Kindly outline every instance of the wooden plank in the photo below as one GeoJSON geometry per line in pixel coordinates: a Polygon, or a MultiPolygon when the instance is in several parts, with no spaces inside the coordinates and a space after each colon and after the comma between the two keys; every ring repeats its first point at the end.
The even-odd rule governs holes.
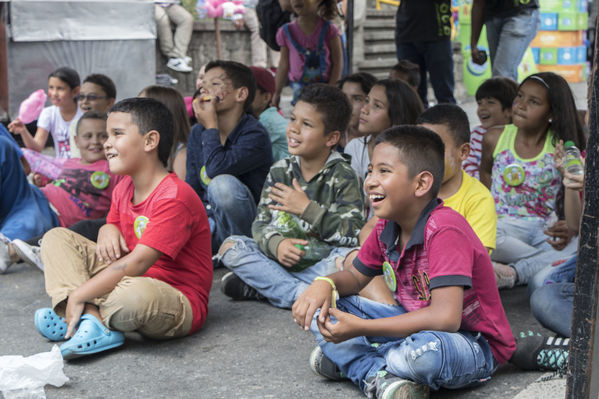
{"type": "Polygon", "coordinates": [[[583,217],[581,221],[572,323],[571,328],[570,355],[568,372],[566,397],[571,399],[590,398],[597,399],[599,392],[599,376],[598,355],[599,335],[597,330],[599,289],[598,244],[599,215],[599,150],[599,79],[597,67],[598,57],[598,47],[595,41],[594,67],[591,76],[591,83],[588,112],[590,113],[590,135],[587,148],[583,217]]]}

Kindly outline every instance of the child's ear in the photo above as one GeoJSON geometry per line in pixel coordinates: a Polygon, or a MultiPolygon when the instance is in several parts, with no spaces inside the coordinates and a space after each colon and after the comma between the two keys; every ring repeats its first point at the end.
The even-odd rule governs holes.
{"type": "Polygon", "coordinates": [[[78,133],[76,133],[76,135],[74,137],[74,141],[77,148],[80,148],[80,146],[78,142],[78,133]]]}
{"type": "Polygon", "coordinates": [[[414,193],[416,197],[423,197],[427,195],[430,191],[434,182],[434,178],[431,172],[427,171],[423,171],[416,176],[415,177],[416,188],[414,193]]]}
{"type": "Polygon", "coordinates": [[[158,131],[154,130],[149,130],[144,136],[144,151],[149,152],[153,151],[153,150],[158,148],[159,140],[160,142],[160,135],[158,131]]]}
{"type": "Polygon", "coordinates": [[[461,160],[461,161],[465,161],[468,157],[470,153],[470,150],[471,148],[469,143],[463,143],[459,148],[459,156],[461,160]]]}
{"type": "Polygon", "coordinates": [[[326,144],[327,147],[335,147],[338,143],[340,139],[341,135],[340,131],[337,130],[332,132],[328,133],[326,144]]]}
{"type": "Polygon", "coordinates": [[[74,97],[75,97],[79,95],[80,90],[80,86],[78,86],[72,89],[73,98],[74,97]]]}
{"type": "Polygon", "coordinates": [[[237,90],[236,97],[236,101],[239,102],[245,102],[248,97],[249,93],[249,91],[247,87],[243,86],[238,89],[237,90]]]}

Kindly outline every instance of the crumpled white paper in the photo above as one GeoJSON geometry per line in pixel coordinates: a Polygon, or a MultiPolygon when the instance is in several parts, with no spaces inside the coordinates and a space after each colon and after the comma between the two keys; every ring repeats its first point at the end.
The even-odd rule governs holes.
{"type": "Polygon", "coordinates": [[[45,399],[44,385],[49,384],[59,387],[69,381],[63,371],[64,364],[61,353],[57,345],[54,345],[51,351],[37,354],[28,357],[18,356],[0,356],[0,390],[6,399],[45,399]]]}

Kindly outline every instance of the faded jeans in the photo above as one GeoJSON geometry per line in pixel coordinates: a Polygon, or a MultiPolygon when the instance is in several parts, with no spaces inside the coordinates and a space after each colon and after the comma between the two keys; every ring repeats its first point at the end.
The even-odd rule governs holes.
{"type": "Polygon", "coordinates": [[[328,256],[315,264],[299,272],[288,272],[285,267],[264,254],[252,238],[243,236],[230,236],[226,241],[231,241],[235,244],[222,255],[221,260],[225,267],[237,275],[240,279],[266,297],[272,305],[283,308],[291,308],[295,301],[313,281],[316,277],[329,275],[337,271],[335,260],[339,257],[343,258],[355,248],[340,247],[333,249],[328,256]]]}
{"type": "Polygon", "coordinates": [[[539,10],[530,8],[522,11],[519,14],[507,17],[494,17],[485,22],[486,29],[492,68],[492,76],[501,76],[511,78],[518,83],[518,67],[526,50],[537,33],[540,23],[540,14],[539,10]]]}
{"type": "Polygon", "coordinates": [[[559,251],[554,249],[545,240],[549,237],[544,232],[544,219],[522,219],[507,217],[498,218],[497,227],[496,248],[491,255],[493,261],[509,264],[515,268],[518,273],[518,285],[525,285],[541,270],[553,262],[570,257],[576,253],[579,239],[573,238],[565,248],[559,251]]]}
{"type": "Polygon", "coordinates": [[[577,256],[575,255],[568,259],[563,263],[556,266],[550,265],[536,274],[529,284],[530,301],[531,311],[535,318],[545,327],[559,334],[560,336],[569,337],[571,330],[571,325],[577,256]]]}
{"type": "MultiPolygon", "coordinates": [[[[421,331],[405,338],[387,337],[358,337],[336,344],[325,341],[318,329],[316,321],[318,311],[311,324],[311,330],[314,334],[325,355],[337,365],[342,372],[364,391],[366,381],[383,369],[401,378],[408,379],[435,389],[444,388],[454,389],[477,385],[490,379],[497,366],[489,344],[481,334],[464,331],[453,333],[434,331],[421,331]]],[[[337,303],[338,309],[355,315],[364,319],[376,319],[397,316],[407,312],[402,306],[383,304],[358,296],[348,296],[340,299],[337,303]]]]}
{"type": "Polygon", "coordinates": [[[251,235],[251,227],[256,215],[256,204],[251,192],[247,186],[234,176],[233,175],[219,175],[212,179],[208,186],[207,193],[208,202],[207,209],[211,211],[209,221],[212,239],[212,253],[216,254],[224,239],[231,235],[251,235]]]}

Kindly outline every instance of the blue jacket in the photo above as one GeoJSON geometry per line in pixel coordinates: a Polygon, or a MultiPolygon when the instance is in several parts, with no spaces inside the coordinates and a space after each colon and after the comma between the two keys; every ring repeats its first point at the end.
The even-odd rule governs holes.
{"type": "Polygon", "coordinates": [[[199,123],[193,126],[188,142],[186,168],[186,182],[190,184],[200,197],[205,205],[208,204],[207,195],[207,187],[211,178],[225,173],[236,177],[248,187],[257,203],[266,177],[273,162],[272,148],[269,136],[264,127],[252,116],[248,114],[244,114],[227,139],[223,147],[220,142],[219,131],[215,129],[206,129],[199,123]]]}

